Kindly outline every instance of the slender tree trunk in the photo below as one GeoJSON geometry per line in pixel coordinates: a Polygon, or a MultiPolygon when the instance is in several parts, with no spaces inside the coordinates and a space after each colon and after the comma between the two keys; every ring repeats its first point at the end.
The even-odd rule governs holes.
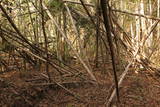
{"type": "Polygon", "coordinates": [[[29,0],[27,0],[27,6],[29,14],[29,16],[31,23],[33,31],[34,41],[36,44],[36,37],[37,39],[36,35],[35,26],[34,28],[34,23],[31,13],[30,9],[29,0]]]}
{"type": "MultiPolygon", "coordinates": [[[[135,19],[136,25],[136,34],[135,38],[136,42],[135,47],[136,51],[139,47],[140,38],[139,40],[140,37],[140,17],[138,16],[137,15],[135,19]]],[[[139,9],[138,2],[136,5],[135,12],[138,13],[139,13],[139,9]]],[[[134,55],[135,57],[136,52],[135,50],[134,55]]]]}
{"type": "Polygon", "coordinates": [[[112,64],[114,74],[115,86],[116,86],[117,100],[120,101],[119,96],[118,81],[116,72],[116,68],[115,57],[114,48],[112,40],[111,31],[111,24],[109,18],[109,14],[110,16],[109,11],[109,7],[107,7],[108,3],[108,0],[107,1],[105,0],[101,0],[101,6],[103,15],[104,23],[106,31],[106,35],[107,37],[110,50],[111,54],[112,64]]]}
{"type": "MultiPolygon", "coordinates": [[[[151,33],[147,41],[147,48],[150,47],[151,49],[153,38],[153,33],[151,33]]],[[[153,1],[149,0],[149,14],[152,15],[152,2],[153,1]]],[[[152,26],[153,22],[152,23],[152,19],[149,19],[149,26],[152,26]]],[[[149,48],[148,50],[147,57],[151,52],[151,50],[149,48]]],[[[146,30],[148,31],[148,35],[149,33],[149,32],[151,29],[146,30]]]]}
{"type": "MultiPolygon", "coordinates": [[[[124,10],[124,6],[123,8],[124,4],[123,0],[121,0],[120,3],[120,10],[124,10]]],[[[123,29],[124,27],[124,16],[122,14],[121,18],[121,22],[120,22],[122,26],[123,29]]],[[[124,39],[123,35],[124,36],[122,32],[121,37],[122,41],[124,39]]]]}
{"type": "MultiPolygon", "coordinates": [[[[159,19],[160,15],[160,0],[158,0],[157,3],[157,8],[158,6],[157,11],[157,16],[159,19]]],[[[159,24],[160,26],[159,22],[158,24],[157,27],[158,25],[157,30],[157,37],[160,38],[160,31],[159,24]]]]}
{"type": "Polygon", "coordinates": [[[49,82],[51,82],[51,78],[49,72],[49,65],[48,58],[49,60],[48,51],[48,41],[47,36],[45,30],[45,26],[44,13],[42,2],[42,0],[40,0],[41,10],[42,24],[42,29],[45,41],[45,45],[46,59],[46,72],[48,76],[49,82]]]}
{"type": "MultiPolygon", "coordinates": [[[[67,36],[67,16],[65,15],[67,15],[64,9],[63,12],[63,30],[65,35],[67,36]]],[[[68,51],[68,47],[66,41],[64,41],[64,61],[66,62],[67,61],[68,51]]]]}
{"type": "Polygon", "coordinates": [[[100,14],[101,16],[100,9],[100,4],[99,0],[97,0],[97,12],[96,10],[97,20],[96,33],[96,54],[95,63],[97,68],[98,66],[98,61],[99,53],[98,55],[99,51],[98,53],[99,49],[99,44],[100,30],[99,32],[100,26],[100,14]]]}

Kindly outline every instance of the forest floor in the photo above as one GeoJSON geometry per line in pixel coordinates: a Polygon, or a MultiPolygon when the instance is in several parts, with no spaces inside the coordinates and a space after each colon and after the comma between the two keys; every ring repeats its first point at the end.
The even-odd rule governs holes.
{"type": "MultiPolygon", "coordinates": [[[[105,103],[107,102],[107,98],[109,97],[111,92],[112,92],[111,87],[113,83],[112,77],[99,71],[100,69],[94,69],[94,74],[99,82],[100,84],[97,86],[94,84],[88,82],[74,83],[75,79],[70,82],[66,82],[67,86],[66,87],[69,91],[58,86],[55,87],[54,84],[50,85],[47,85],[46,80],[42,75],[42,72],[15,72],[15,71],[2,74],[0,74],[0,77],[3,78],[3,81],[0,81],[0,106],[7,107],[7,106],[20,107],[33,107],[31,106],[38,107],[105,107],[105,103]],[[70,93],[74,92],[74,94],[70,93]]],[[[120,87],[120,101],[121,101],[118,105],[121,107],[159,107],[160,105],[160,77],[156,76],[148,71],[144,71],[136,73],[132,70],[130,70],[120,87]]],[[[117,107],[117,106],[115,102],[115,97],[114,100],[112,104],[112,107],[117,107]]],[[[54,76],[56,75],[51,75],[54,76]]]]}

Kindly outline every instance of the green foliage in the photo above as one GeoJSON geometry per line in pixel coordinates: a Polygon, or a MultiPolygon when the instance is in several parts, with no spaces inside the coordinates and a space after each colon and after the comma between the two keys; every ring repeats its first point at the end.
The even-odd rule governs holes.
{"type": "Polygon", "coordinates": [[[88,20],[86,18],[82,18],[78,17],[80,18],[78,19],[76,24],[80,26],[81,27],[87,27],[88,23],[88,20]]]}
{"type": "Polygon", "coordinates": [[[74,105],[70,104],[68,104],[67,107],[76,107],[74,105]]]}
{"type": "Polygon", "coordinates": [[[139,0],[129,0],[129,2],[133,2],[134,3],[139,2],[139,0]]]}
{"type": "Polygon", "coordinates": [[[48,6],[51,12],[55,14],[59,13],[61,10],[62,12],[62,10],[64,6],[62,1],[60,0],[51,0],[48,2],[48,6]]]}
{"type": "Polygon", "coordinates": [[[11,51],[15,49],[14,46],[8,43],[3,43],[5,44],[1,44],[0,47],[0,51],[6,52],[11,51]]]}

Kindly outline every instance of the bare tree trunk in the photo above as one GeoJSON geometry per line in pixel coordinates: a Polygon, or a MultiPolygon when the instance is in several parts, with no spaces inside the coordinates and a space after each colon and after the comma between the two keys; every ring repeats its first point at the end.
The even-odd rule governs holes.
{"type": "Polygon", "coordinates": [[[111,54],[112,64],[114,74],[115,86],[116,86],[117,100],[120,101],[119,96],[118,81],[116,72],[116,68],[115,57],[114,48],[112,40],[111,29],[111,25],[109,17],[110,13],[109,15],[109,9],[108,11],[109,7],[107,7],[108,3],[108,0],[107,1],[105,0],[101,0],[101,6],[103,15],[104,23],[106,31],[106,34],[108,41],[111,54]]]}
{"type": "Polygon", "coordinates": [[[31,13],[30,9],[29,0],[27,0],[27,6],[29,14],[29,16],[31,23],[33,31],[34,41],[36,44],[36,37],[37,39],[36,35],[35,26],[34,28],[34,23],[31,13]]]}
{"type": "MultiPolygon", "coordinates": [[[[153,37],[153,31],[148,38],[146,42],[147,42],[147,48],[150,47],[151,48],[152,47],[153,37]]],[[[152,4],[151,0],[149,0],[149,14],[152,15],[152,4]]],[[[152,19],[149,19],[149,26],[152,26],[153,22],[152,23],[152,19]]],[[[148,48],[147,58],[148,56],[151,52],[150,48],[149,50],[148,48]]],[[[149,33],[149,32],[151,29],[146,30],[148,31],[148,35],[149,33]]]]}
{"type": "Polygon", "coordinates": [[[98,66],[98,61],[99,53],[98,55],[99,51],[98,53],[99,49],[99,44],[100,30],[99,32],[100,26],[100,15],[101,17],[100,8],[100,2],[101,1],[97,0],[97,4],[96,13],[97,18],[97,22],[96,26],[97,24],[96,29],[96,54],[95,63],[97,68],[98,66]]]}
{"type": "MultiPolygon", "coordinates": [[[[65,35],[67,36],[67,16],[65,15],[67,15],[64,9],[62,15],[63,13],[63,30],[65,35]]],[[[66,62],[67,61],[67,57],[69,53],[68,52],[68,43],[67,45],[66,41],[64,41],[64,61],[66,62]]]]}
{"type": "MultiPolygon", "coordinates": [[[[124,4],[123,0],[121,0],[120,3],[120,10],[124,10],[124,6],[123,8],[124,5],[123,2],[124,4]]],[[[124,27],[124,16],[122,14],[121,19],[121,23],[123,29],[124,27]]],[[[123,40],[124,39],[123,36],[123,32],[121,35],[121,39],[123,40]]]]}
{"type": "MultiPolygon", "coordinates": [[[[139,48],[140,38],[139,40],[140,36],[140,20],[139,16],[136,16],[136,20],[135,18],[136,22],[136,34],[135,38],[136,42],[135,46],[136,50],[139,48]]],[[[136,13],[139,13],[139,9],[138,2],[136,6],[137,6],[135,9],[136,13]]],[[[134,56],[136,53],[137,52],[134,52],[134,56]]]]}
{"type": "MultiPolygon", "coordinates": [[[[158,0],[157,3],[157,8],[158,6],[157,11],[157,17],[160,18],[160,0],[158,0]]],[[[160,30],[159,26],[160,24],[158,22],[157,33],[157,37],[160,38],[160,30]]]]}
{"type": "Polygon", "coordinates": [[[54,25],[55,23],[55,25],[60,33],[61,33],[62,36],[66,41],[76,56],[82,64],[86,70],[95,82],[97,82],[97,80],[90,69],[89,68],[82,59],[78,53],[74,48],[71,43],[71,42],[68,38],[64,33],[57,23],[56,22],[50,12],[47,8],[43,2],[43,7],[45,8],[48,15],[53,22],[54,25]]]}
{"type": "Polygon", "coordinates": [[[45,30],[45,24],[44,20],[45,22],[44,17],[44,12],[42,2],[42,0],[40,0],[41,9],[42,23],[42,28],[45,41],[45,45],[46,59],[46,72],[48,76],[49,82],[51,82],[51,78],[49,72],[49,65],[48,58],[49,60],[48,51],[48,41],[47,36],[45,30]]]}

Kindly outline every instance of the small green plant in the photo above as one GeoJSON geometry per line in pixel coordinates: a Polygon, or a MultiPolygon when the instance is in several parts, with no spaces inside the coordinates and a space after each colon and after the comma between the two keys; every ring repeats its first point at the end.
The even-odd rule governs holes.
{"type": "Polygon", "coordinates": [[[74,105],[70,104],[69,104],[65,107],[76,107],[74,105]]]}
{"type": "Polygon", "coordinates": [[[53,12],[55,16],[58,12],[59,14],[59,10],[60,12],[63,8],[63,4],[61,0],[51,0],[48,2],[48,6],[52,14],[53,12]]]}
{"type": "Polygon", "coordinates": [[[6,43],[0,45],[0,51],[7,52],[13,51],[15,48],[14,46],[9,43],[6,42],[6,43]]]}

